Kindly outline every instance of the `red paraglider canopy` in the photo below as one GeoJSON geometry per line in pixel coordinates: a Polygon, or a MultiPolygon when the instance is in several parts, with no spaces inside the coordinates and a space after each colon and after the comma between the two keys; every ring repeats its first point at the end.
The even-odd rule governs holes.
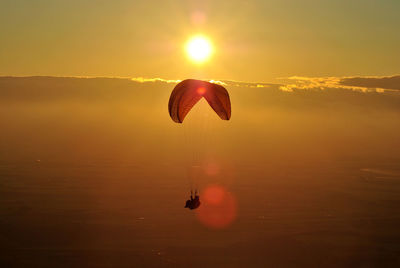
{"type": "Polygon", "coordinates": [[[229,95],[227,91],[223,86],[204,81],[191,79],[187,79],[177,84],[171,94],[168,107],[170,116],[175,123],[182,123],[185,117],[195,104],[203,97],[204,97],[212,108],[222,120],[229,120],[231,116],[231,107],[229,95]]]}

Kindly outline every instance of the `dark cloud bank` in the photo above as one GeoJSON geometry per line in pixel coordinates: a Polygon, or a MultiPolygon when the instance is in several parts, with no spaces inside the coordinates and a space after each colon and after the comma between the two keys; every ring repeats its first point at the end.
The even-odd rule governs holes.
{"type": "Polygon", "coordinates": [[[400,76],[393,76],[389,77],[361,77],[343,78],[340,82],[340,84],[349,86],[353,86],[371,88],[378,88],[387,89],[400,90],[400,76]]]}

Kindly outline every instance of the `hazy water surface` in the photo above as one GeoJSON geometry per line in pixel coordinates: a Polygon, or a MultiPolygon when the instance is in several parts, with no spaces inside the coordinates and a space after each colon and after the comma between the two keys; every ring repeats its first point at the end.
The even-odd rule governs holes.
{"type": "MultiPolygon", "coordinates": [[[[396,95],[328,90],[324,92],[281,92],[276,88],[229,88],[232,101],[232,120],[226,123],[211,115],[206,138],[194,145],[202,164],[197,181],[202,195],[209,185],[217,185],[230,193],[236,204],[236,218],[224,228],[216,229],[204,226],[195,212],[182,208],[191,188],[186,169],[192,155],[190,143],[195,141],[182,132],[182,128],[169,119],[166,106],[173,85],[161,83],[137,83],[122,79],[14,78],[1,78],[0,83],[0,261],[4,267],[300,267],[383,267],[400,265],[400,153],[399,149],[400,97],[396,95]]],[[[195,135],[203,125],[194,124],[187,134],[195,135]]],[[[201,107],[191,112],[199,112],[208,107],[201,107]]]]}

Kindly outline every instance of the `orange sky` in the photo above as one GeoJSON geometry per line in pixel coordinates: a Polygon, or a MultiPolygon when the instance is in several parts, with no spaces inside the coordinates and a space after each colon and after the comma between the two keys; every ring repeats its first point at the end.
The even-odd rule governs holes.
{"type": "Polygon", "coordinates": [[[0,3],[0,75],[111,76],[136,77],[161,77],[169,79],[199,78],[250,81],[271,81],[277,77],[306,76],[392,75],[400,72],[400,37],[398,33],[400,2],[388,0],[320,1],[303,0],[237,1],[95,1],[49,1],[23,1],[5,0],[0,3]],[[215,52],[211,60],[201,66],[193,64],[187,58],[183,47],[188,38],[196,33],[203,33],[211,39],[215,46],[215,52]]]}

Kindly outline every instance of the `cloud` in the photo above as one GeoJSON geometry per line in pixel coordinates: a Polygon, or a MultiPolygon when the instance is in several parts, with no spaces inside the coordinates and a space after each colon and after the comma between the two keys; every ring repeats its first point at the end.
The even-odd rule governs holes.
{"type": "Polygon", "coordinates": [[[306,77],[295,76],[287,78],[279,78],[282,80],[286,80],[286,83],[279,88],[284,91],[305,90],[314,90],[312,89],[323,90],[328,88],[345,89],[366,92],[384,92],[385,90],[394,91],[400,90],[400,76],[382,77],[306,77]]]}
{"type": "MultiPolygon", "coordinates": [[[[62,102],[87,103],[104,103],[108,105],[112,103],[137,101],[134,106],[139,107],[151,104],[155,106],[161,106],[165,108],[165,103],[172,89],[179,80],[172,80],[157,78],[99,78],[55,77],[0,77],[0,106],[11,105],[15,103],[32,102],[47,104],[62,102]]],[[[379,110],[395,111],[397,117],[400,106],[400,90],[381,93],[374,91],[365,92],[338,88],[351,88],[352,86],[340,85],[341,78],[312,78],[294,77],[286,84],[252,83],[248,82],[225,80],[212,82],[219,83],[224,83],[232,97],[239,107],[247,107],[245,111],[252,113],[266,108],[271,109],[298,110],[304,110],[308,111],[322,109],[346,109],[348,105],[369,111],[379,110]],[[283,87],[290,88],[293,83],[293,92],[288,94],[282,91],[283,87]],[[322,90],[322,86],[331,86],[325,90],[322,90]]]]}
{"type": "MultiPolygon", "coordinates": [[[[212,83],[219,84],[225,86],[249,87],[256,88],[263,88],[276,86],[280,86],[281,85],[271,83],[259,82],[249,82],[230,80],[206,80],[212,83]]],[[[135,77],[130,80],[141,83],[152,82],[162,82],[175,84],[180,82],[183,80],[175,80],[159,78],[153,78],[135,77]]]]}
{"type": "MultiPolygon", "coordinates": [[[[260,88],[278,88],[283,91],[292,92],[296,90],[314,90],[337,89],[341,89],[365,92],[373,92],[396,91],[400,90],[400,75],[387,77],[377,77],[379,76],[372,77],[310,77],[294,76],[286,78],[278,78],[284,82],[279,84],[260,82],[252,82],[229,80],[209,80],[207,81],[225,86],[237,87],[260,88]]],[[[138,77],[136,78],[131,78],[132,81],[143,83],[150,82],[160,82],[176,84],[183,80],[175,80],[159,78],[148,78],[138,77]]]]}
{"type": "MultiPolygon", "coordinates": [[[[251,82],[230,80],[207,80],[207,81],[229,87],[263,88],[275,89],[283,91],[290,92],[301,90],[314,90],[337,89],[365,92],[377,92],[381,93],[386,91],[391,92],[400,91],[400,75],[396,75],[394,76],[377,76],[355,77],[310,77],[294,76],[286,78],[277,78],[283,82],[281,83],[251,82]]],[[[110,80],[112,79],[121,81],[141,83],[157,83],[176,84],[182,81],[178,79],[153,78],[137,77],[84,77],[80,76],[70,77],[53,77],[40,76],[36,77],[19,77],[23,79],[38,80],[47,79],[52,80],[56,79],[59,81],[62,79],[72,81],[75,79],[84,79],[88,81],[95,79],[110,80]]],[[[12,79],[14,77],[0,77],[0,82],[8,79],[12,79]]]]}
{"type": "Polygon", "coordinates": [[[341,84],[347,86],[354,86],[370,88],[378,88],[385,89],[400,90],[400,75],[396,75],[398,76],[384,77],[357,77],[345,78],[340,81],[341,84]]]}
{"type": "Polygon", "coordinates": [[[173,83],[175,84],[180,82],[183,80],[174,80],[159,78],[151,78],[138,77],[134,78],[131,78],[131,80],[137,82],[141,83],[152,82],[158,82],[173,83]]]}
{"type": "Polygon", "coordinates": [[[222,80],[221,82],[228,86],[244,87],[257,88],[264,88],[280,86],[279,84],[268,83],[262,82],[246,82],[242,81],[226,80],[222,80]]]}

